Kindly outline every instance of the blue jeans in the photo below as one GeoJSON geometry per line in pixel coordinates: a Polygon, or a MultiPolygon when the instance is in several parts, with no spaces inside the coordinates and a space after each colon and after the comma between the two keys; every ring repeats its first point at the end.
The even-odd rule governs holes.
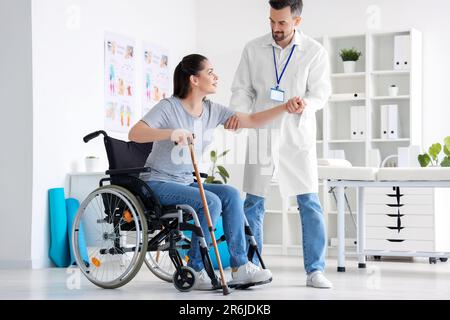
{"type": "MultiPolygon", "coordinates": [[[[227,244],[230,255],[230,264],[232,268],[238,267],[248,262],[246,248],[246,243],[244,231],[244,217],[243,204],[238,190],[228,185],[212,184],[204,184],[205,195],[213,225],[215,225],[221,213],[222,214],[224,234],[227,240],[227,244]]],[[[147,183],[158,198],[162,205],[178,205],[185,204],[191,206],[197,213],[205,238],[206,243],[209,244],[211,240],[200,194],[197,183],[186,185],[170,182],[151,181],[147,183]]],[[[198,271],[204,269],[197,237],[193,233],[189,254],[189,260],[188,265],[198,271]]]]}
{"type": "MultiPolygon", "coordinates": [[[[304,266],[307,273],[315,271],[324,271],[325,263],[326,237],[325,226],[323,214],[319,199],[316,193],[297,195],[297,202],[299,206],[302,227],[304,266]]],[[[264,213],[265,211],[264,206],[265,198],[257,196],[251,194],[247,194],[244,204],[244,210],[249,224],[254,234],[259,249],[262,250],[262,240],[264,213]]],[[[257,259],[254,258],[253,263],[257,264],[257,259]]]]}

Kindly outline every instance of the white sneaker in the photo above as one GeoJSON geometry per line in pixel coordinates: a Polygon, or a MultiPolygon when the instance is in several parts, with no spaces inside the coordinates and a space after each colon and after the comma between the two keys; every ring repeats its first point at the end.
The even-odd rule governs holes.
{"type": "Polygon", "coordinates": [[[324,275],[322,271],[315,271],[307,275],[307,286],[311,287],[320,288],[326,288],[324,289],[332,288],[332,284],[324,275]]]}
{"type": "Polygon", "coordinates": [[[195,277],[195,282],[193,288],[195,290],[202,290],[206,291],[213,290],[213,288],[210,277],[208,275],[205,269],[202,269],[200,272],[194,271],[195,277]]]}
{"type": "Polygon", "coordinates": [[[231,272],[232,279],[229,284],[232,285],[241,285],[254,284],[254,285],[266,283],[271,281],[272,277],[272,273],[267,269],[262,269],[249,261],[245,264],[240,266],[235,272],[231,272]]]}

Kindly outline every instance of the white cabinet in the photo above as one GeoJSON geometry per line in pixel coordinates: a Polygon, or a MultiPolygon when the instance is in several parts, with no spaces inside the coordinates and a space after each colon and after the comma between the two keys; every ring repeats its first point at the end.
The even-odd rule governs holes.
{"type": "Polygon", "coordinates": [[[449,201],[450,195],[449,190],[434,188],[413,188],[394,187],[390,188],[367,188],[364,207],[366,215],[366,250],[417,251],[433,252],[450,251],[450,237],[447,230],[450,213],[449,201]]]}

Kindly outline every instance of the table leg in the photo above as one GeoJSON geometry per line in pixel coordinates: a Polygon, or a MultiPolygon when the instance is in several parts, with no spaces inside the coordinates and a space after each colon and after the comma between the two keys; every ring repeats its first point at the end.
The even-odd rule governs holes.
{"type": "Polygon", "coordinates": [[[340,185],[337,189],[337,226],[338,248],[338,261],[337,272],[345,272],[345,222],[344,191],[344,187],[340,185]]]}
{"type": "Polygon", "coordinates": [[[358,268],[366,268],[366,260],[364,252],[365,250],[365,223],[364,200],[364,187],[357,187],[357,201],[358,205],[357,212],[357,220],[358,224],[357,231],[357,244],[358,264],[358,268]]]}

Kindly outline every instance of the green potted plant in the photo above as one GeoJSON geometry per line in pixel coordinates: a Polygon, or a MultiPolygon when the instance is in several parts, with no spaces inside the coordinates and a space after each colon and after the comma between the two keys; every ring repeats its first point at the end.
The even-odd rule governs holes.
{"type": "Polygon", "coordinates": [[[229,174],[227,170],[222,166],[216,164],[219,158],[223,157],[231,150],[227,150],[218,155],[216,151],[214,150],[210,152],[210,157],[212,164],[212,165],[210,172],[212,173],[207,176],[209,177],[205,179],[205,183],[220,184],[226,183],[224,184],[226,184],[229,178],[229,174]],[[218,179],[217,180],[215,174],[219,174],[219,175],[222,179],[222,181],[218,179]]]}
{"type": "Polygon", "coordinates": [[[358,52],[353,46],[351,49],[345,49],[345,48],[340,51],[340,56],[343,62],[344,68],[344,73],[353,73],[355,72],[356,64],[356,60],[357,62],[362,54],[359,50],[358,52]]]}
{"type": "Polygon", "coordinates": [[[426,167],[431,164],[431,166],[438,167],[438,166],[445,167],[450,167],[450,136],[448,136],[444,139],[444,143],[443,147],[440,143],[433,143],[429,148],[428,153],[421,154],[418,156],[418,160],[421,166],[422,167],[426,167]],[[441,161],[439,155],[443,149],[445,155],[441,161]]]}

